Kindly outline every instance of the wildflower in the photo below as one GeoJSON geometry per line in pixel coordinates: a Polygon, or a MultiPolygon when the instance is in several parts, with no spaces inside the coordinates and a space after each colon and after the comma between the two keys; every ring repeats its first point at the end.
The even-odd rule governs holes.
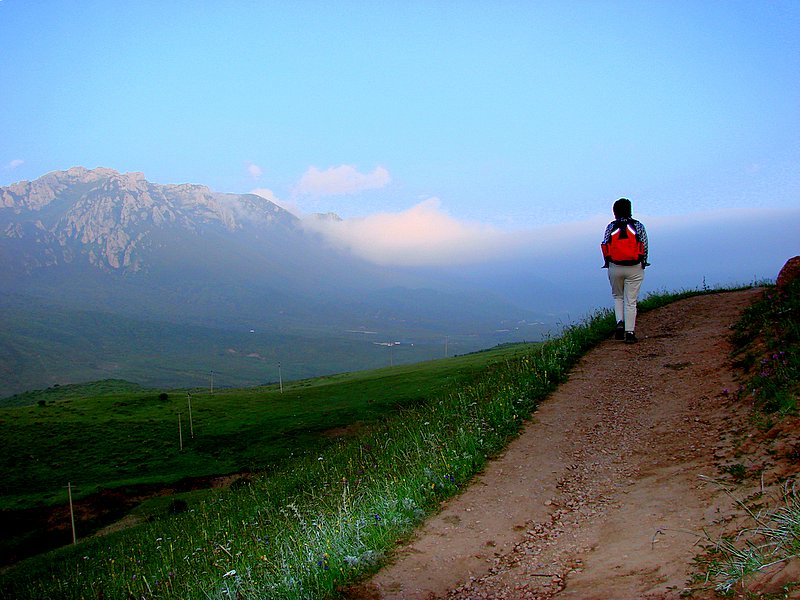
{"type": "Polygon", "coordinates": [[[329,570],[329,554],[325,553],[321,559],[317,561],[318,566],[322,567],[325,570],[329,570]]]}

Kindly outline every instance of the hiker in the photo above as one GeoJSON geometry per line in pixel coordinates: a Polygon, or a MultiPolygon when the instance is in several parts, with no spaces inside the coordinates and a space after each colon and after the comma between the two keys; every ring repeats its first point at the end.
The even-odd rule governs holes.
{"type": "Polygon", "coordinates": [[[612,205],[615,218],[606,228],[601,248],[611,287],[617,324],[615,332],[615,338],[631,344],[637,342],[635,331],[638,295],[644,276],[644,270],[648,264],[648,241],[644,224],[632,218],[631,201],[626,198],[621,198],[612,205]]]}

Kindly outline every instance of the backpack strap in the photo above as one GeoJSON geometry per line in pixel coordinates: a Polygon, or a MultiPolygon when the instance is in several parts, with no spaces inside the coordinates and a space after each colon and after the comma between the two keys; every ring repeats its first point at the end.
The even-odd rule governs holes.
{"type": "MultiPolygon", "coordinates": [[[[615,220],[615,225],[614,229],[619,231],[619,239],[627,239],[629,231],[633,231],[638,242],[639,238],[639,234],[634,225],[634,221],[627,218],[615,220]]],[[[613,230],[612,233],[613,236],[613,230]]]]}

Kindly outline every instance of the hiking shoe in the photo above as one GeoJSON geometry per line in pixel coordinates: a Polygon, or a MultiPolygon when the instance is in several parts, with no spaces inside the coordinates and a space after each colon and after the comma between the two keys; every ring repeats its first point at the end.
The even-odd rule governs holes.
{"type": "Polygon", "coordinates": [[[624,336],[624,340],[626,344],[632,344],[637,343],[637,339],[634,332],[625,332],[624,336]]]}
{"type": "Polygon", "coordinates": [[[625,339],[624,321],[619,321],[616,326],[614,338],[617,340],[621,340],[625,339]]]}

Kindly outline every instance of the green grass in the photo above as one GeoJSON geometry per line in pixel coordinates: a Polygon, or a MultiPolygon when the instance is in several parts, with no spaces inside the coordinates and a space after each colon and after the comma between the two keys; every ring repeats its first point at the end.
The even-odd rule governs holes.
{"type": "Polygon", "coordinates": [[[75,485],[75,499],[102,489],[137,483],[170,483],[182,478],[262,470],[332,442],[325,434],[333,429],[371,423],[400,409],[426,403],[431,396],[448,387],[467,384],[491,363],[511,357],[527,348],[525,343],[443,360],[285,383],[281,394],[278,384],[246,389],[200,390],[149,390],[114,382],[101,382],[87,386],[62,386],[29,396],[37,402],[31,406],[0,409],[0,442],[7,451],[0,454],[0,464],[6,483],[0,502],[0,509],[23,508],[39,503],[58,503],[66,501],[64,487],[68,481],[75,485]],[[189,402],[193,415],[189,422],[189,402]],[[182,431],[183,451],[179,446],[182,431]]]}
{"type": "Polygon", "coordinates": [[[25,392],[2,399],[2,408],[7,407],[41,405],[58,401],[77,399],[120,392],[147,392],[146,388],[136,383],[118,379],[106,379],[106,380],[77,384],[55,385],[46,389],[25,392]]]}
{"type": "MultiPolygon", "coordinates": [[[[0,598],[53,598],[140,597],[155,598],[322,598],[335,596],[339,588],[376,569],[393,546],[447,498],[459,492],[515,436],[538,403],[558,385],[584,352],[612,333],[615,321],[610,311],[601,311],[581,324],[567,328],[561,337],[536,345],[514,346],[434,363],[292,383],[280,394],[275,387],[192,395],[198,421],[187,464],[180,455],[162,463],[153,454],[166,453],[166,448],[150,449],[150,463],[168,473],[213,460],[242,464],[265,464],[263,455],[286,441],[279,464],[233,489],[188,498],[180,513],[102,538],[84,539],[79,544],[26,560],[0,577],[0,598]],[[354,435],[341,438],[304,437],[331,427],[347,426],[362,423],[354,435]]],[[[119,422],[137,423],[128,434],[136,438],[163,410],[172,417],[184,404],[180,391],[166,400],[129,394],[127,406],[115,406],[121,396],[88,399],[64,406],[59,421],[67,428],[113,408],[132,412],[119,422]]],[[[49,418],[39,413],[59,408],[57,404],[19,410],[22,424],[49,418]]],[[[671,301],[662,295],[644,300],[643,311],[671,301]]],[[[172,446],[174,451],[177,423],[172,422],[172,446]]],[[[108,427],[125,428],[109,419],[108,427]]],[[[147,439],[161,440],[162,433],[147,439]]]]}
{"type": "Polygon", "coordinates": [[[735,328],[733,339],[736,348],[734,355],[737,364],[748,376],[748,381],[735,393],[750,396],[765,413],[793,414],[797,409],[797,398],[800,387],[797,374],[800,369],[800,282],[795,281],[782,292],[773,287],[768,289],[762,299],[748,308],[735,328]]]}
{"type": "Polygon", "coordinates": [[[138,495],[142,486],[176,485],[179,491],[190,487],[188,480],[239,472],[266,472],[312,452],[321,452],[337,441],[333,433],[350,435],[399,411],[423,404],[444,389],[469,383],[492,363],[513,356],[527,347],[524,343],[444,360],[284,383],[282,394],[278,385],[244,389],[151,391],[125,382],[105,381],[83,386],[58,386],[25,396],[34,405],[0,409],[0,440],[5,450],[0,456],[4,482],[0,499],[0,526],[5,530],[0,545],[0,564],[69,542],[70,530],[51,531],[42,507],[66,505],[68,482],[75,500],[88,497],[97,508],[77,514],[77,529],[83,537],[121,517],[128,502],[95,498],[116,489],[128,497],[138,495]],[[189,421],[189,393],[193,418],[189,421]]]}

